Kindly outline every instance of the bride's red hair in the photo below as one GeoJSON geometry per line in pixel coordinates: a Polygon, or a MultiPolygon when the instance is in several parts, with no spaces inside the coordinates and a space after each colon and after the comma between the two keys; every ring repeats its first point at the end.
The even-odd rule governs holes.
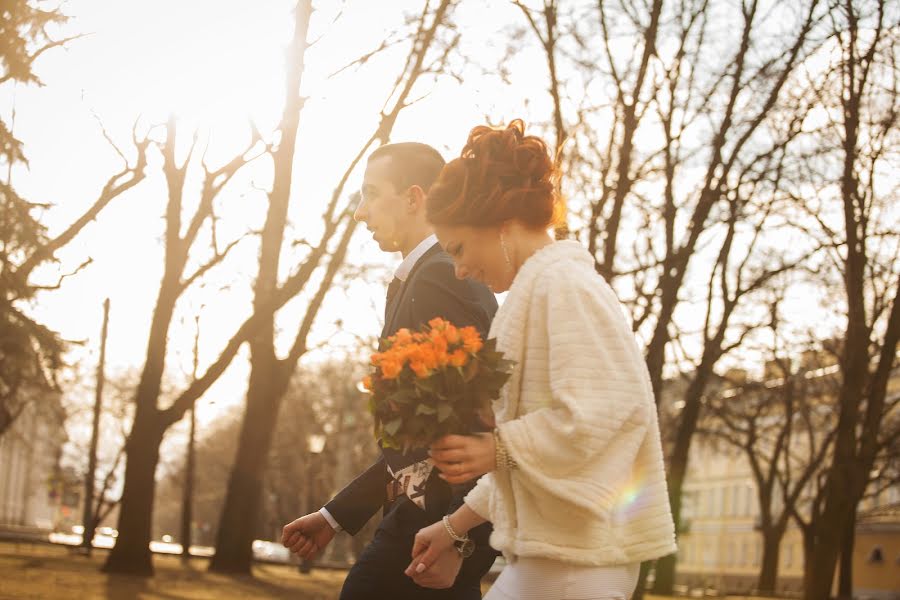
{"type": "Polygon", "coordinates": [[[557,222],[561,208],[555,185],[556,172],[546,145],[540,138],[526,134],[523,120],[516,119],[502,130],[480,125],[472,129],[459,158],[450,161],[443,169],[427,195],[427,220],[434,225],[465,225],[479,227],[495,226],[510,220],[517,220],[531,228],[546,229],[557,222]]]}

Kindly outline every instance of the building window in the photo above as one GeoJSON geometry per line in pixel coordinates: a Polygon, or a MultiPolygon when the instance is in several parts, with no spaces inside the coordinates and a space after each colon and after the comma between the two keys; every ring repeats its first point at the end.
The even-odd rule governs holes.
{"type": "Polygon", "coordinates": [[[891,486],[887,491],[888,499],[887,504],[894,504],[900,502],[900,486],[891,486]]]}
{"type": "Polygon", "coordinates": [[[739,501],[740,499],[740,485],[734,485],[732,491],[732,515],[736,516],[740,515],[739,501]]]}
{"type": "Polygon", "coordinates": [[[875,546],[872,550],[869,556],[868,562],[875,564],[884,564],[883,551],[880,546],[875,546]]]}

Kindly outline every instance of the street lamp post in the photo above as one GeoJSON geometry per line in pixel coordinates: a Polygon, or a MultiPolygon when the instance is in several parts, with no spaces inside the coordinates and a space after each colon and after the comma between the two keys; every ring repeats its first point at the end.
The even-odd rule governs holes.
{"type": "MultiPolygon", "coordinates": [[[[319,434],[308,434],[307,439],[308,459],[306,464],[305,491],[305,505],[307,514],[313,511],[315,474],[314,463],[323,450],[326,442],[326,436],[319,434]]],[[[309,574],[311,570],[313,561],[306,559],[302,559],[298,569],[301,574],[309,574]]]]}
{"type": "MultiPolygon", "coordinates": [[[[190,418],[189,436],[186,453],[185,478],[183,487],[181,533],[181,540],[182,550],[181,559],[183,563],[189,562],[192,533],[195,457],[196,399],[189,412],[190,418]]],[[[199,359],[200,315],[196,314],[195,319],[196,328],[193,351],[192,382],[196,381],[199,359]]]]}

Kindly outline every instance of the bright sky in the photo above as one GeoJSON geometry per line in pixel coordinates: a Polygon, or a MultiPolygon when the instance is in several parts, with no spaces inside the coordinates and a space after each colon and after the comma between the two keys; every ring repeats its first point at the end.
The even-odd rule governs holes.
{"type": "MultiPolygon", "coordinates": [[[[95,199],[106,179],[121,168],[121,160],[102,136],[100,122],[129,158],[131,126],[138,117],[141,132],[175,114],[187,141],[195,130],[210,137],[208,161],[216,167],[246,145],[250,118],[270,137],[281,110],[284,49],[292,31],[291,2],[283,0],[251,3],[228,0],[117,2],[69,0],[63,10],[74,18],[61,34],[91,34],[43,56],[35,69],[46,87],[3,87],[0,108],[8,118],[15,107],[15,133],[24,143],[30,166],[13,170],[13,183],[25,197],[54,205],[42,218],[56,234],[95,199]]],[[[162,269],[162,218],[166,191],[158,154],[153,150],[147,179],[112,205],[59,255],[60,264],[39,273],[50,284],[91,256],[94,264],[65,282],[61,291],[40,295],[33,314],[68,339],[87,342],[70,353],[82,373],[91,377],[98,353],[102,300],[109,296],[112,305],[107,372],[112,375],[143,363],[150,318],[162,269]]],[[[398,47],[357,70],[330,79],[328,75],[377,45],[400,25],[414,2],[377,3],[358,1],[317,3],[309,38],[318,42],[308,51],[302,90],[309,99],[302,115],[296,166],[292,239],[315,227],[319,207],[327,199],[349,161],[369,134],[408,48],[398,47]]],[[[423,80],[418,91],[429,96],[403,113],[391,141],[418,140],[433,144],[449,157],[460,149],[469,128],[490,114],[499,119],[545,111],[544,70],[530,69],[532,76],[519,79],[523,94],[511,94],[493,78],[473,76],[464,88],[451,79],[423,80]]],[[[181,301],[170,332],[172,378],[180,380],[189,372],[196,311],[202,306],[201,366],[213,360],[226,339],[248,313],[257,248],[253,240],[242,243],[227,263],[181,301]]],[[[400,257],[383,255],[362,230],[348,261],[378,266],[365,281],[353,281],[348,294],[338,289],[328,299],[311,342],[328,340],[331,351],[354,346],[357,336],[372,336],[380,330],[384,276],[400,257]],[[336,332],[332,322],[343,318],[345,331],[336,332]]],[[[265,208],[263,191],[271,182],[269,160],[261,159],[237,178],[220,204],[221,240],[261,226],[265,208]]],[[[517,22],[522,16],[503,2],[484,7],[469,2],[456,14],[468,33],[465,43],[476,48],[487,64],[504,50],[490,40],[499,23],[517,22]]],[[[242,354],[197,408],[201,424],[242,402],[249,365],[242,354]]],[[[301,306],[297,302],[278,315],[286,348],[298,324],[301,306]]],[[[540,56],[522,52],[516,59],[522,63],[543,64],[540,56]]],[[[356,190],[361,173],[356,172],[346,192],[356,190]]],[[[284,261],[285,271],[297,263],[289,254],[284,261]]]]}

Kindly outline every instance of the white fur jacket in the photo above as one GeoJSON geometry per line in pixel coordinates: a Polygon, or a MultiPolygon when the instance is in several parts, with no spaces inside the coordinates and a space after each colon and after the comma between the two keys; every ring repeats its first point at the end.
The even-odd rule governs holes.
{"type": "Polygon", "coordinates": [[[498,349],[517,364],[494,409],[501,439],[519,466],[514,470],[489,473],[466,497],[465,504],[494,524],[491,545],[508,557],[545,557],[582,565],[621,565],[660,557],[676,551],[673,523],[668,499],[656,409],[645,362],[621,306],[609,284],[595,272],[591,256],[579,243],[561,240],[541,249],[523,264],[493,322],[490,336],[498,338],[498,349]]]}

